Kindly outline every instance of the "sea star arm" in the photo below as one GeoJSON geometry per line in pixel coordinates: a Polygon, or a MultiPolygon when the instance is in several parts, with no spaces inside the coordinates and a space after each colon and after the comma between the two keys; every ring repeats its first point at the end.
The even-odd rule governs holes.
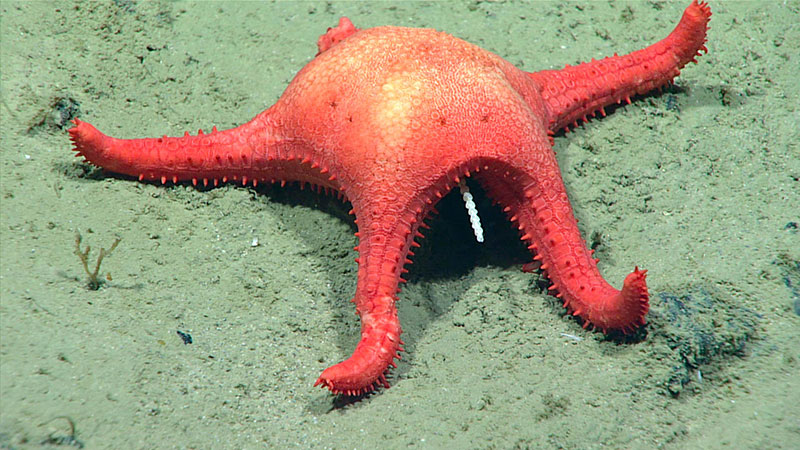
{"type": "Polygon", "coordinates": [[[77,156],[83,156],[87,162],[112,172],[136,177],[140,180],[157,180],[163,184],[167,182],[191,181],[195,186],[199,183],[217,185],[231,180],[255,186],[260,182],[307,182],[322,188],[340,189],[336,178],[330,174],[331,163],[319,152],[315,152],[301,141],[282,136],[277,110],[275,105],[241,126],[218,132],[215,126],[210,133],[203,133],[201,129],[194,137],[187,132],[181,137],[170,137],[134,139],[120,139],[107,136],[88,123],[78,119],[74,119],[75,126],[68,130],[77,156]]]}
{"type": "Polygon", "coordinates": [[[400,338],[401,330],[396,307],[398,287],[407,259],[418,224],[416,218],[406,210],[399,208],[405,202],[383,205],[373,201],[358,201],[354,211],[358,228],[356,235],[359,239],[358,252],[358,281],[353,302],[361,322],[361,337],[351,357],[324,370],[315,384],[328,388],[334,393],[357,395],[369,392],[378,386],[389,387],[385,376],[389,366],[395,367],[394,359],[399,359],[403,343],[400,338]]]}
{"type": "Polygon", "coordinates": [[[337,26],[335,27],[328,28],[327,32],[319,37],[317,42],[318,50],[317,56],[326,51],[343,40],[360,30],[353,25],[349,18],[345,17],[341,17],[337,26]]]}
{"type": "Polygon", "coordinates": [[[605,332],[614,331],[629,332],[645,323],[645,316],[649,309],[649,296],[645,280],[646,272],[637,268],[626,277],[621,290],[617,290],[607,283],[598,270],[596,261],[582,239],[561,179],[547,173],[558,173],[557,163],[550,152],[538,152],[542,157],[537,163],[536,170],[530,170],[530,165],[515,167],[490,166],[476,177],[486,189],[488,194],[502,206],[534,255],[534,260],[552,283],[549,289],[557,297],[563,299],[563,306],[572,314],[582,318],[584,328],[591,325],[605,332]]]}
{"type": "Polygon", "coordinates": [[[394,359],[399,359],[403,343],[400,338],[401,330],[395,305],[400,291],[399,284],[406,281],[401,276],[407,272],[406,265],[411,263],[409,257],[414,255],[412,248],[420,246],[414,239],[424,237],[418,229],[427,227],[423,221],[436,203],[459,182],[458,174],[464,173],[457,166],[450,170],[425,177],[410,176],[397,171],[376,169],[366,183],[346,183],[345,193],[353,202],[358,230],[358,283],[353,301],[361,321],[361,337],[351,357],[324,370],[315,384],[328,388],[334,393],[357,395],[370,392],[378,386],[389,387],[386,377],[387,369],[396,366],[394,359]]]}
{"type": "Polygon", "coordinates": [[[569,126],[577,126],[579,118],[586,122],[588,116],[599,112],[605,116],[604,106],[625,101],[630,104],[630,96],[646,93],[667,84],[680,74],[680,69],[690,62],[697,62],[695,58],[707,50],[705,43],[711,12],[706,2],[692,2],[685,11],[678,25],[666,38],[646,48],[621,56],[614,56],[558,70],[547,70],[528,74],[539,87],[548,113],[548,128],[553,132],[569,126]]]}

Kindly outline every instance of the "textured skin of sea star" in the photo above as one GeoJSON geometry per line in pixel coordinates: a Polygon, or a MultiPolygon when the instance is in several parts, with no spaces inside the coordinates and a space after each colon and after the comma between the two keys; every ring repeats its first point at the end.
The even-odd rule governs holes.
{"type": "Polygon", "coordinates": [[[323,371],[316,383],[338,394],[359,395],[387,385],[386,372],[402,350],[401,332],[395,302],[420,226],[435,204],[464,177],[474,177],[509,216],[534,256],[530,266],[538,266],[552,282],[551,288],[570,313],[604,332],[615,330],[627,333],[644,324],[649,302],[644,271],[637,268],[625,278],[621,291],[606,283],[580,235],[552,149],[552,134],[611,105],[663,86],[679,75],[679,70],[706,49],[704,44],[711,11],[705,3],[691,2],[674,31],[662,41],[638,51],[561,69],[526,73],[496,55],[441,31],[384,26],[360,31],[346,18],[318,39],[319,54],[296,75],[276,104],[237,128],[192,136],[121,140],[104,135],[88,123],[78,120],[69,131],[77,155],[108,171],[149,180],[214,184],[231,180],[244,184],[296,181],[339,192],[351,202],[358,229],[358,283],[353,301],[361,321],[361,339],[351,357],[323,371]]]}

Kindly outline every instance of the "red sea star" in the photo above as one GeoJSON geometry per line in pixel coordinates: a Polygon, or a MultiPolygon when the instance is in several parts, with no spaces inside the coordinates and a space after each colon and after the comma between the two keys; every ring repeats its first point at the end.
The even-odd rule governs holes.
{"type": "Polygon", "coordinates": [[[630,331],[645,323],[649,299],[644,272],[637,268],[625,278],[621,292],[613,288],[600,275],[596,263],[580,237],[551,146],[553,133],[611,105],[670,83],[682,67],[704,51],[710,8],[704,3],[692,2],[669,37],[643,50],[562,69],[525,73],[496,55],[447,34],[429,29],[386,27],[357,30],[346,17],[318,40],[319,55],[299,72],[276,104],[237,128],[192,136],[126,140],[108,137],[86,122],[76,120],[69,133],[78,155],[111,172],[137,176],[142,180],[213,182],[233,180],[243,183],[298,181],[342,193],[352,203],[358,229],[358,281],[354,301],[362,323],[361,340],[350,358],[325,370],[316,382],[336,393],[354,395],[369,392],[379,385],[389,387],[384,374],[402,349],[401,330],[394,301],[420,226],[437,201],[464,177],[474,176],[493,199],[502,205],[519,232],[569,312],[603,331],[630,331]]]}

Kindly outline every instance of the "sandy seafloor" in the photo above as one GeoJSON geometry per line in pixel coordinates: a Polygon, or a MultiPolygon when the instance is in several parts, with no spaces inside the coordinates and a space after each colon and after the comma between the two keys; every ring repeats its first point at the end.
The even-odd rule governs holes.
{"type": "Polygon", "coordinates": [[[134,138],[234,127],[275,102],[295,73],[314,57],[317,37],[345,15],[359,27],[390,25],[438,28],[497,53],[523,69],[533,71],[639,49],[671,32],[687,2],[243,3],[150,3],[121,0],[107,3],[2,2],[2,150],[2,253],[0,321],[0,447],[5,448],[317,448],[351,449],[384,448],[798,448],[800,441],[800,156],[798,145],[800,2],[714,2],[708,53],[684,70],[675,87],[637,100],[554,140],[561,168],[584,237],[597,249],[602,273],[617,287],[635,264],[647,269],[652,305],[648,328],[627,343],[584,330],[543,289],[545,281],[519,269],[528,258],[504,216],[475,188],[488,237],[484,246],[474,243],[460,198],[448,195],[419,251],[398,305],[407,349],[387,389],[352,403],[311,386],[323,369],[351,354],[360,328],[350,302],[356,279],[354,226],[345,203],[295,187],[217,188],[146,184],[91,168],[74,157],[63,125],[74,114],[113,136],[134,138]],[[101,265],[113,280],[91,292],[73,246],[77,230],[94,252],[121,237],[120,245],[101,265]],[[185,346],[177,330],[191,334],[194,343],[185,346]]]}

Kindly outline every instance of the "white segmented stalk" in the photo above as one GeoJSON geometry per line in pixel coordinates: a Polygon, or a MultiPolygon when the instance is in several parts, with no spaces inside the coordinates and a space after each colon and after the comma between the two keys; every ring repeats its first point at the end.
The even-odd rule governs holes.
{"type": "Polygon", "coordinates": [[[484,242],[483,231],[478,213],[472,196],[464,179],[461,179],[459,183],[460,191],[468,213],[471,225],[477,241],[480,243],[484,242]]]}

